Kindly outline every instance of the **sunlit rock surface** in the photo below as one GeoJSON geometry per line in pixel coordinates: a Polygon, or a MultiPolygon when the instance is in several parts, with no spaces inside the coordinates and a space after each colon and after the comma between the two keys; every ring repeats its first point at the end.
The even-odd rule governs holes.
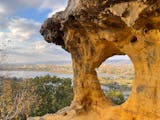
{"type": "Polygon", "coordinates": [[[28,120],[160,120],[160,0],[69,0],[66,10],[55,14],[44,22],[40,32],[44,37],[47,42],[51,42],[61,46],[66,50],[71,53],[74,73],[74,99],[70,107],[64,109],[55,114],[46,115],[42,117],[35,118],[31,118],[28,120]],[[125,55],[125,54],[129,56],[134,64],[135,72],[135,77],[133,82],[133,86],[131,94],[126,102],[119,106],[114,106],[104,95],[100,87],[95,68],[98,68],[104,60],[114,55],[125,55]]]}

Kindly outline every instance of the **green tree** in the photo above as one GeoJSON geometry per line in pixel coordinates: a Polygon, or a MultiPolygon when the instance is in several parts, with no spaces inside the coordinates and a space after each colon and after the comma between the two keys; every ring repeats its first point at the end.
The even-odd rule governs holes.
{"type": "Polygon", "coordinates": [[[54,113],[58,111],[60,109],[64,107],[69,106],[73,98],[73,92],[71,84],[71,79],[67,79],[63,78],[63,79],[55,77],[56,76],[52,77],[51,78],[49,75],[42,77],[37,77],[32,80],[32,81],[35,85],[35,93],[37,94],[38,98],[38,103],[34,106],[33,107],[31,114],[31,116],[41,116],[48,113],[54,113]]]}

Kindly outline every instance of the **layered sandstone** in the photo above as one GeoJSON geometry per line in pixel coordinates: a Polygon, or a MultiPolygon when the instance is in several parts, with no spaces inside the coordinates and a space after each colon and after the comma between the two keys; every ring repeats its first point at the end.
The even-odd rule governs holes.
{"type": "Polygon", "coordinates": [[[160,0],[69,0],[67,8],[64,11],[57,13],[45,21],[42,27],[41,32],[47,42],[51,42],[61,46],[66,50],[71,53],[74,73],[74,99],[70,107],[60,111],[56,114],[43,116],[44,117],[31,118],[35,120],[160,120],[160,0]],[[126,53],[131,59],[135,68],[135,77],[133,82],[133,86],[131,94],[126,102],[119,106],[113,105],[104,95],[100,87],[95,69],[99,67],[104,60],[114,55],[125,55],[126,53]]]}

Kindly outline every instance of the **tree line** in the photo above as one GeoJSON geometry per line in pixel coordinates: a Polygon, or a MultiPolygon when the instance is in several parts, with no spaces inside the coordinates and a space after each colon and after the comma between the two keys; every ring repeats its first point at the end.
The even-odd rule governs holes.
{"type": "MultiPolygon", "coordinates": [[[[0,77],[0,119],[3,120],[25,120],[28,118],[26,117],[42,116],[46,114],[58,112],[57,111],[64,107],[69,106],[73,98],[73,93],[72,80],[69,78],[59,78],[55,76],[52,77],[48,75],[41,77],[37,77],[30,79],[6,78],[0,77]]],[[[124,97],[121,91],[113,90],[115,89],[110,89],[109,91],[105,92],[105,95],[114,103],[118,105],[123,103],[124,101],[124,97]]]]}

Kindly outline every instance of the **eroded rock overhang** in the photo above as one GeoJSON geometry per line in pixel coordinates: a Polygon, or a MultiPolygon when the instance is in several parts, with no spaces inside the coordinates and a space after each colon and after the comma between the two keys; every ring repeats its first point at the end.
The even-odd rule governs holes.
{"type": "Polygon", "coordinates": [[[69,110],[67,110],[65,116],[61,115],[55,115],[48,117],[43,117],[47,120],[53,119],[58,120],[82,120],[86,119],[93,120],[159,120],[160,118],[160,52],[160,0],[69,0],[67,8],[63,11],[57,13],[45,21],[40,31],[47,42],[51,42],[62,46],[66,50],[71,53],[72,57],[74,74],[74,99],[69,110]],[[114,106],[104,95],[100,87],[95,69],[99,67],[104,60],[114,55],[124,55],[127,54],[131,59],[135,68],[135,77],[133,82],[133,86],[131,94],[128,100],[120,106],[114,106]]]}

